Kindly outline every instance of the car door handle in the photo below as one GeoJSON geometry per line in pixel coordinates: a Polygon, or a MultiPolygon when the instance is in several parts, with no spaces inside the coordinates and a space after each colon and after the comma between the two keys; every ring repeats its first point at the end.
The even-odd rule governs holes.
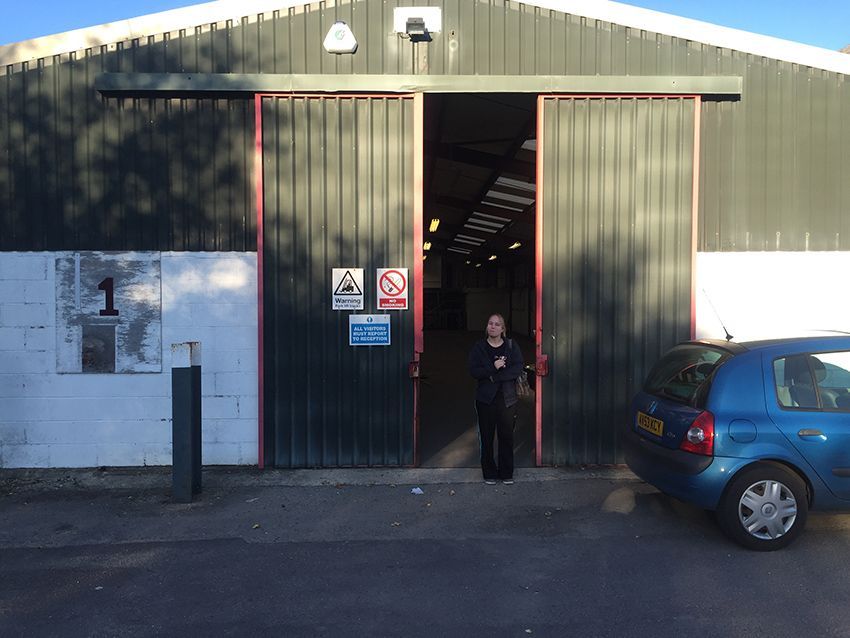
{"type": "Polygon", "coordinates": [[[802,429],[798,431],[798,436],[803,437],[824,437],[822,431],[815,429],[802,429]]]}

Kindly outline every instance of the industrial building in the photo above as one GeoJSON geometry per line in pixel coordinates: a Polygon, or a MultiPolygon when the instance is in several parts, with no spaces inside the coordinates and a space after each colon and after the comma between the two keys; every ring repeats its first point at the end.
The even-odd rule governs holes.
{"type": "Polygon", "coordinates": [[[619,435],[630,398],[659,353],[689,337],[753,337],[850,327],[841,278],[850,266],[850,115],[850,56],[614,3],[573,0],[435,0],[419,5],[390,0],[216,2],[0,47],[0,467],[140,466],[170,464],[170,345],[198,341],[203,355],[203,463],[284,467],[475,466],[477,443],[466,352],[493,312],[503,313],[534,371],[535,398],[521,407],[516,460],[526,466],[620,463],[619,435]]]}

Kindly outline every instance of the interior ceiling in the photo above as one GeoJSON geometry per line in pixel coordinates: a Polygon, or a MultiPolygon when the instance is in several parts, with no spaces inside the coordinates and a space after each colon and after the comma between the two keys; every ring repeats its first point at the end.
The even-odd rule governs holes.
{"type": "Polygon", "coordinates": [[[493,254],[499,263],[529,260],[533,253],[534,217],[536,194],[536,96],[523,94],[446,94],[427,96],[425,135],[425,202],[424,239],[432,245],[428,252],[477,263],[487,262],[493,254]],[[429,224],[434,217],[440,219],[438,230],[430,233],[429,224]],[[517,242],[522,245],[518,248],[508,248],[517,242]]]}

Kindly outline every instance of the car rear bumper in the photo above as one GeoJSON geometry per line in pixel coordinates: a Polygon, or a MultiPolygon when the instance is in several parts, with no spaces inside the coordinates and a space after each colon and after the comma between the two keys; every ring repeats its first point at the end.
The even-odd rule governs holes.
{"type": "Polygon", "coordinates": [[[625,459],[631,470],[640,478],[666,494],[706,509],[716,509],[721,495],[730,477],[745,461],[741,459],[702,456],[683,451],[665,448],[627,428],[623,439],[625,459]]]}

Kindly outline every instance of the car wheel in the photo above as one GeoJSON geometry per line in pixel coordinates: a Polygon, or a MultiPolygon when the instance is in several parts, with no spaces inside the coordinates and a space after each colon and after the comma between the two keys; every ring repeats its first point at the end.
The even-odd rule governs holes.
{"type": "Polygon", "coordinates": [[[743,470],[732,480],[722,498],[717,511],[717,520],[724,532],[734,540],[748,549],[763,551],[773,551],[787,546],[800,534],[805,526],[808,510],[807,490],[803,480],[791,470],[778,464],[758,463],[743,470]]]}

